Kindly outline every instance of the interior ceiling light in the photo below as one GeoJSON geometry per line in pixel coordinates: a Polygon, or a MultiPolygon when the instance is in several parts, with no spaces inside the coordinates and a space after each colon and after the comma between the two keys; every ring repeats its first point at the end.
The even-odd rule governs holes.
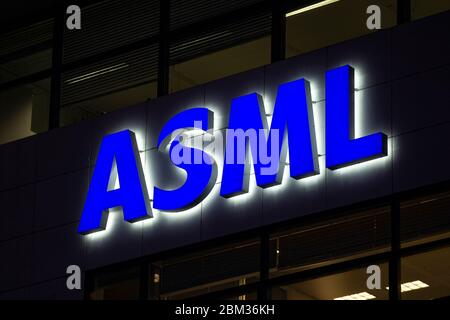
{"type": "MultiPolygon", "coordinates": [[[[424,288],[429,287],[429,285],[419,280],[415,280],[417,281],[408,282],[401,284],[401,292],[406,292],[414,290],[416,290],[424,288]]],[[[387,290],[389,290],[389,287],[386,287],[387,290]]]]}
{"type": "Polygon", "coordinates": [[[358,293],[350,295],[334,298],[334,300],[368,300],[376,298],[375,296],[366,292],[360,292],[362,293],[358,293]]]}
{"type": "Polygon", "coordinates": [[[286,18],[292,16],[306,12],[311,10],[316,9],[320,7],[334,3],[340,1],[338,0],[325,0],[311,5],[309,6],[304,7],[294,11],[289,12],[286,14],[286,18]]]}
{"type": "Polygon", "coordinates": [[[129,65],[125,63],[122,63],[115,65],[97,70],[89,73],[66,80],[65,83],[70,84],[71,84],[83,81],[102,75],[109,73],[128,67],[129,65]]]}

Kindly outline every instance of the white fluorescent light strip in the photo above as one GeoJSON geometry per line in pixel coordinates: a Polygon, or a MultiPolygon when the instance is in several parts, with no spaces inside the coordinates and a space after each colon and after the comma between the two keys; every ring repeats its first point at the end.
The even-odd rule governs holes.
{"type": "Polygon", "coordinates": [[[292,11],[286,14],[286,18],[292,16],[306,12],[320,7],[334,3],[340,1],[338,0],[325,0],[306,7],[304,7],[294,11],[292,11]]]}
{"type": "Polygon", "coordinates": [[[334,298],[334,300],[368,300],[376,298],[375,296],[370,294],[366,292],[360,292],[362,293],[358,293],[350,295],[334,298]]]}
{"type": "Polygon", "coordinates": [[[175,52],[191,47],[197,43],[211,39],[215,39],[222,38],[226,36],[232,35],[233,33],[228,31],[224,31],[224,32],[214,34],[199,38],[195,40],[190,41],[183,43],[180,44],[174,47],[171,52],[175,52]]]}
{"type": "Polygon", "coordinates": [[[125,63],[122,63],[94,71],[86,74],[69,79],[65,81],[67,84],[71,84],[86,80],[92,78],[105,74],[125,68],[129,66],[129,65],[125,63]]]}
{"type": "MultiPolygon", "coordinates": [[[[406,292],[414,290],[416,290],[424,288],[429,287],[429,285],[419,280],[417,280],[415,281],[409,282],[401,284],[401,292],[406,292]]],[[[387,290],[389,290],[389,287],[386,287],[387,290]]]]}

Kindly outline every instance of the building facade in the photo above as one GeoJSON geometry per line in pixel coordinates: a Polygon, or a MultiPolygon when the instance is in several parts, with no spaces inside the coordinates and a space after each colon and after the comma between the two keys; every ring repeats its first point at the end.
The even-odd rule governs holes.
{"type": "Polygon", "coordinates": [[[428,2],[418,1],[274,1],[107,1],[81,5],[81,30],[69,30],[66,26],[66,7],[57,8],[52,18],[2,34],[1,89],[0,201],[4,209],[0,215],[0,299],[180,299],[184,298],[255,299],[436,299],[450,296],[450,174],[447,141],[450,136],[450,43],[446,32],[450,29],[449,1],[428,2]],[[159,133],[171,118],[189,108],[206,107],[214,113],[214,124],[208,132],[217,139],[227,130],[232,99],[255,93],[262,97],[267,118],[271,119],[280,85],[300,79],[309,80],[318,169],[315,175],[299,179],[289,177],[289,160],[280,184],[265,188],[256,185],[255,172],[249,170],[249,191],[232,198],[221,197],[223,157],[217,156],[218,174],[208,195],[191,208],[177,212],[152,209],[153,218],[131,223],[124,221],[121,207],[110,210],[105,230],[81,235],[78,230],[104,136],[127,130],[134,132],[150,205],[154,204],[154,189],[175,190],[187,180],[158,147],[159,133]],[[330,103],[326,74],[346,65],[354,69],[354,80],[351,84],[353,140],[382,132],[386,137],[386,150],[382,157],[336,169],[327,168],[326,110],[330,103]],[[82,289],[67,289],[67,267],[73,265],[81,267],[82,289]],[[381,9],[381,30],[368,30],[367,6],[375,4],[381,9]],[[368,266],[379,267],[380,288],[367,288],[368,266]]]}

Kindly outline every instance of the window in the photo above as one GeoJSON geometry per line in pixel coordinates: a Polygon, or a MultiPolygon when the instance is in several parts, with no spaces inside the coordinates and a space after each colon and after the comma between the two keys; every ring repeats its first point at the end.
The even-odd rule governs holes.
{"type": "Polygon", "coordinates": [[[378,265],[380,268],[380,289],[369,289],[367,285],[368,274],[366,272],[366,268],[358,268],[343,272],[333,273],[335,274],[321,276],[313,279],[289,283],[290,284],[274,286],[271,290],[271,298],[275,300],[387,300],[390,295],[387,289],[388,283],[388,263],[383,263],[378,265]]]}
{"type": "Polygon", "coordinates": [[[133,267],[131,268],[126,268],[121,270],[102,273],[94,277],[93,284],[93,289],[88,296],[90,300],[120,300],[139,299],[139,267],[133,267]]]}
{"type": "Polygon", "coordinates": [[[51,44],[53,24],[54,20],[50,19],[15,30],[0,34],[0,144],[23,138],[48,129],[50,89],[50,73],[52,58],[52,51],[51,44]]]}
{"type": "Polygon", "coordinates": [[[401,258],[401,296],[402,300],[427,300],[450,296],[450,247],[445,247],[401,258]]]}
{"type": "MultiPolygon", "coordinates": [[[[225,246],[211,250],[203,251],[158,261],[152,263],[150,268],[151,272],[149,279],[150,283],[149,288],[150,292],[149,297],[155,299],[171,300],[188,298],[247,284],[257,281],[259,278],[259,242],[255,240],[225,246]]],[[[234,296],[229,298],[244,299],[245,294],[241,296],[234,296]]]]}
{"type": "Polygon", "coordinates": [[[47,49],[27,54],[21,57],[16,57],[12,60],[6,61],[0,65],[0,83],[5,83],[46,70],[50,70],[51,66],[52,58],[52,48],[47,49]]]}
{"type": "Polygon", "coordinates": [[[170,92],[178,91],[187,88],[231,75],[265,65],[270,63],[270,37],[264,37],[262,38],[228,48],[196,58],[170,66],[170,92]]]}
{"type": "Polygon", "coordinates": [[[271,268],[271,277],[288,274],[348,260],[367,255],[388,251],[390,243],[390,232],[389,207],[380,207],[324,219],[276,234],[272,238],[273,246],[276,250],[276,263],[271,268]]]}
{"type": "Polygon", "coordinates": [[[144,40],[156,35],[159,31],[159,0],[108,0],[106,1],[100,1],[81,7],[82,13],[82,26],[81,30],[72,30],[64,29],[63,54],[63,63],[67,63],[94,56],[98,56],[109,51],[144,40]]]}
{"type": "Polygon", "coordinates": [[[169,91],[173,92],[184,89],[210,81],[255,68],[270,63],[270,43],[271,13],[264,10],[248,13],[246,19],[236,18],[234,14],[221,20],[221,24],[211,25],[212,21],[206,22],[194,31],[189,33],[175,32],[171,33],[170,54],[169,91]]]}
{"type": "Polygon", "coordinates": [[[155,44],[143,48],[109,58],[65,72],[62,77],[62,88],[60,118],[60,125],[64,126],[82,120],[96,117],[115,110],[143,102],[156,97],[157,57],[157,45],[155,44]]]}
{"type": "Polygon", "coordinates": [[[0,92],[0,144],[2,144],[26,137],[44,131],[48,130],[48,117],[50,90],[50,79],[45,79],[25,85],[16,87],[6,90],[0,92]]]}
{"type": "Polygon", "coordinates": [[[401,214],[401,219],[400,223],[402,243],[403,247],[424,243],[439,239],[450,238],[450,215],[448,214],[450,207],[450,191],[446,190],[416,197],[402,202],[400,206],[401,214]]]}
{"type": "MultiPolygon", "coordinates": [[[[402,247],[413,250],[415,245],[425,245],[430,246],[437,242],[443,241],[450,238],[450,215],[448,214],[450,207],[450,190],[444,189],[437,192],[432,192],[403,201],[400,205],[401,218],[400,222],[402,247]]],[[[427,300],[450,296],[450,275],[448,271],[450,268],[450,247],[435,247],[424,252],[409,254],[401,258],[401,298],[404,300],[427,300]]]]}
{"type": "Polygon", "coordinates": [[[381,10],[381,27],[386,28],[393,27],[396,23],[396,0],[339,0],[335,1],[316,1],[323,5],[313,9],[305,11],[301,11],[295,10],[288,12],[286,22],[286,57],[290,57],[331,45],[336,43],[367,34],[374,31],[367,28],[366,23],[368,16],[366,10],[369,5],[378,5],[381,10]]]}
{"type": "Polygon", "coordinates": [[[446,0],[435,0],[431,1],[415,0],[411,0],[411,16],[412,20],[419,19],[431,15],[450,10],[450,1],[446,0]]]}

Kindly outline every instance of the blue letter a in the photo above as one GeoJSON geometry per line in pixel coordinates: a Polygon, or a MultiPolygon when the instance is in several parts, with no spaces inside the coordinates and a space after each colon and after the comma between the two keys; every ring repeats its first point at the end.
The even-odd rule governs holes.
{"type": "Polygon", "coordinates": [[[86,234],[105,229],[107,220],[108,209],[116,207],[122,207],[125,221],[133,222],[151,217],[151,213],[148,206],[148,195],[134,133],[128,130],[125,130],[120,132],[108,135],[103,138],[100,148],[94,172],[90,185],[86,201],[78,229],[78,233],[86,234]],[[110,179],[112,168],[115,160],[120,186],[117,190],[108,190],[112,187],[110,179]]]}

